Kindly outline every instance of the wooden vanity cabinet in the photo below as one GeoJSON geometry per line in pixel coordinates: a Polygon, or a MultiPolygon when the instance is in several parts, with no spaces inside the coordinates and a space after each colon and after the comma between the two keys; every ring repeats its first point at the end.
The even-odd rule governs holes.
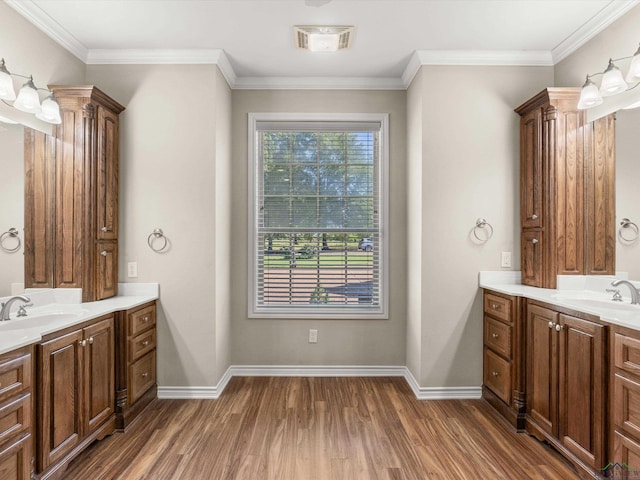
{"type": "Polygon", "coordinates": [[[27,480],[31,478],[33,461],[33,393],[34,361],[33,346],[18,349],[0,356],[0,479],[5,480],[27,480]]]}
{"type": "Polygon", "coordinates": [[[612,380],[610,417],[611,427],[610,456],[609,461],[613,463],[625,463],[635,470],[640,469],[640,331],[619,327],[613,327],[610,343],[611,349],[611,376],[612,380]]]}
{"type": "Polygon", "coordinates": [[[114,314],[109,314],[87,323],[81,328],[71,328],[55,334],[38,345],[38,391],[37,465],[40,479],[61,478],[68,463],[91,442],[113,432],[115,427],[115,389],[114,367],[115,359],[114,314]]]}
{"type": "Polygon", "coordinates": [[[584,110],[577,110],[580,88],[547,88],[515,110],[520,115],[521,217],[521,267],[523,284],[537,287],[556,288],[556,275],[613,274],[615,266],[614,158],[613,141],[614,130],[611,116],[589,124],[584,110]]]}
{"type": "Polygon", "coordinates": [[[527,306],[527,371],[526,375],[527,411],[526,430],[541,440],[549,441],[586,474],[593,476],[593,472],[607,465],[607,433],[605,428],[607,407],[607,327],[590,319],[589,315],[559,310],[529,300],[527,306]]]}
{"type": "Polygon", "coordinates": [[[524,382],[524,357],[522,347],[522,343],[524,335],[521,311],[522,303],[520,298],[502,294],[494,291],[485,290],[483,294],[483,308],[484,312],[483,331],[484,344],[483,351],[483,397],[511,423],[519,430],[524,429],[525,409],[524,382]]]}
{"type": "Polygon", "coordinates": [[[118,227],[119,114],[124,108],[94,86],[51,86],[61,109],[62,123],[54,127],[54,134],[50,136],[25,128],[25,287],[56,288],[61,287],[82,288],[83,301],[94,301],[117,295],[117,251],[118,227]]]}
{"type": "Polygon", "coordinates": [[[118,429],[124,430],[151,401],[155,398],[157,393],[156,374],[156,302],[151,302],[125,311],[119,312],[116,321],[117,338],[116,351],[116,425],[118,429]]]}

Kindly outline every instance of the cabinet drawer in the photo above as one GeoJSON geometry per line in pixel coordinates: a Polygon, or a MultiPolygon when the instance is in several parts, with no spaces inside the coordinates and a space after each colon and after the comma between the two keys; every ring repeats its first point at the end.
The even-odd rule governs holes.
{"type": "Polygon", "coordinates": [[[511,305],[512,303],[510,299],[491,294],[492,293],[485,293],[484,298],[484,312],[508,323],[512,323],[511,305]]]}
{"type": "Polygon", "coordinates": [[[31,435],[27,435],[5,447],[0,445],[0,478],[8,480],[31,480],[32,443],[31,435]]]}
{"type": "Polygon", "coordinates": [[[614,392],[613,419],[614,425],[618,428],[622,428],[632,434],[640,438],[640,383],[617,373],[614,376],[614,392]]]}
{"type": "Polygon", "coordinates": [[[27,394],[23,396],[8,402],[0,406],[0,444],[12,436],[22,432],[30,430],[31,426],[31,395],[27,394]]]}
{"type": "Polygon", "coordinates": [[[32,357],[30,353],[13,357],[0,357],[0,403],[13,397],[25,390],[31,388],[32,376],[32,357]]]}
{"type": "Polygon", "coordinates": [[[133,338],[129,338],[129,346],[128,350],[129,356],[129,362],[133,362],[156,347],[156,329],[151,329],[133,338]]]}
{"type": "Polygon", "coordinates": [[[129,334],[132,336],[136,336],[140,333],[155,325],[156,319],[156,312],[155,305],[152,305],[133,312],[128,315],[129,327],[129,334]]]}
{"type": "Polygon", "coordinates": [[[614,358],[615,366],[620,369],[640,376],[640,340],[624,335],[615,332],[614,339],[614,358]]]}
{"type": "Polygon", "coordinates": [[[512,327],[506,325],[487,316],[484,317],[484,344],[508,360],[511,360],[511,333],[512,327]]]}
{"type": "MultiPolygon", "coordinates": [[[[634,473],[640,466],[640,444],[618,431],[615,431],[613,441],[613,456],[608,460],[612,463],[622,465],[623,463],[629,466],[634,473]]],[[[615,471],[616,475],[611,478],[625,478],[620,471],[615,471]]],[[[630,474],[628,478],[637,478],[635,477],[630,474]]]]}
{"type": "Polygon", "coordinates": [[[130,394],[129,399],[129,403],[132,404],[146,392],[150,388],[156,383],[156,353],[154,349],[134,363],[129,368],[130,394]]]}
{"type": "Polygon", "coordinates": [[[510,406],[511,400],[511,364],[499,356],[489,349],[485,347],[484,352],[484,384],[506,403],[510,406]]]}

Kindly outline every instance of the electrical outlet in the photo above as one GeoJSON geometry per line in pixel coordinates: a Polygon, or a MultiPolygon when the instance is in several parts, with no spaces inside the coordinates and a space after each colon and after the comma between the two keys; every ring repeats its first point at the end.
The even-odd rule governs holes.
{"type": "Polygon", "coordinates": [[[502,252],[501,255],[501,267],[508,268],[512,266],[512,256],[511,252],[502,252]]]}
{"type": "Polygon", "coordinates": [[[310,329],[309,332],[309,337],[308,342],[311,343],[317,343],[318,341],[318,330],[316,329],[310,329]]]}
{"type": "Polygon", "coordinates": [[[137,262],[128,262],[127,267],[127,276],[130,278],[134,278],[138,276],[137,266],[137,262]]]}

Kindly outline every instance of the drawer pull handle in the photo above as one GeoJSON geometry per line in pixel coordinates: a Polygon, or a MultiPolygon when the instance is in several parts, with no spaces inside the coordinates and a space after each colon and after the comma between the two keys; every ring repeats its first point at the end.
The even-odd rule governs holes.
{"type": "Polygon", "coordinates": [[[107,232],[107,230],[108,230],[106,226],[103,226],[101,229],[102,232],[107,232]]]}
{"type": "Polygon", "coordinates": [[[531,242],[534,244],[537,244],[538,243],[538,239],[534,238],[532,240],[531,238],[531,242]]]}
{"type": "Polygon", "coordinates": [[[499,310],[501,306],[499,304],[494,303],[490,306],[494,309],[497,310],[499,310]]]}
{"type": "Polygon", "coordinates": [[[550,329],[554,328],[554,324],[555,325],[553,322],[549,321],[548,326],[550,329]]]}
{"type": "Polygon", "coordinates": [[[492,374],[492,376],[496,377],[499,376],[499,372],[495,371],[493,371],[492,374]]]}
{"type": "Polygon", "coordinates": [[[143,373],[140,375],[144,378],[148,377],[150,375],[146,372],[144,373],[143,373]]]}
{"type": "Polygon", "coordinates": [[[500,336],[496,333],[493,333],[492,336],[492,338],[496,339],[500,336]]]}
{"type": "Polygon", "coordinates": [[[106,250],[102,250],[100,254],[104,257],[106,257],[108,253],[107,252],[106,250]]]}

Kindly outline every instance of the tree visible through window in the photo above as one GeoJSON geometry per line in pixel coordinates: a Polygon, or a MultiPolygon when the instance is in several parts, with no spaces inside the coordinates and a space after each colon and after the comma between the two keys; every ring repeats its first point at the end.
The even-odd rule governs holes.
{"type": "Polygon", "coordinates": [[[284,122],[270,121],[256,123],[256,138],[255,253],[255,306],[265,311],[278,310],[316,311],[320,309],[362,309],[379,312],[381,305],[381,264],[382,238],[380,226],[381,122],[284,122]]]}

